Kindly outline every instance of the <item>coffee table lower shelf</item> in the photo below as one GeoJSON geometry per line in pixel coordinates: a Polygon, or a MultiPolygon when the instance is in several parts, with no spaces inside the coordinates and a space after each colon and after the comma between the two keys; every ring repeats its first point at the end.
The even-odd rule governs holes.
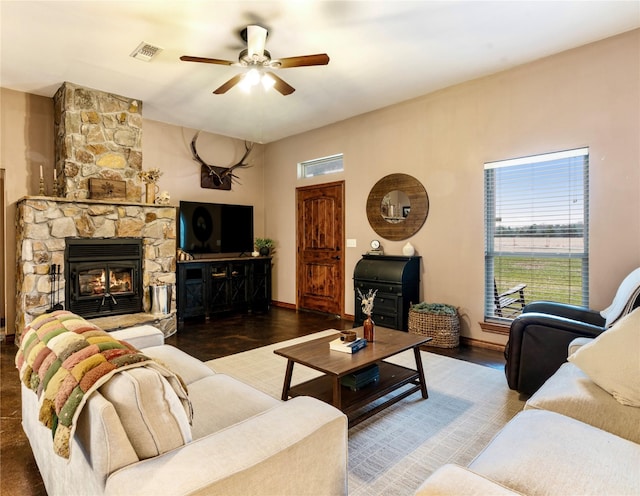
{"type": "MultiPolygon", "coordinates": [[[[340,392],[337,401],[334,395],[334,385],[340,378],[328,375],[323,375],[300,384],[290,387],[288,391],[288,396],[311,396],[331,404],[342,410],[349,417],[349,427],[356,425],[391,405],[416,392],[421,391],[420,376],[416,370],[382,361],[378,362],[380,378],[378,382],[366,386],[356,391],[344,386],[339,386],[340,392]],[[373,404],[371,403],[401,388],[405,388],[383,402],[373,404]],[[372,408],[365,409],[368,405],[372,408]]],[[[427,399],[425,386],[423,396],[427,399]]]]}

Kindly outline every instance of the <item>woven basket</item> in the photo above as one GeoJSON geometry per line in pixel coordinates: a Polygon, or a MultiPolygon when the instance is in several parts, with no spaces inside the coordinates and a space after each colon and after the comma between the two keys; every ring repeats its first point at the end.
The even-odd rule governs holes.
{"type": "Polygon", "coordinates": [[[460,323],[458,315],[445,315],[426,312],[422,312],[410,309],[409,314],[408,329],[410,333],[427,336],[434,338],[429,342],[424,345],[426,346],[445,348],[454,348],[459,346],[460,323]]]}

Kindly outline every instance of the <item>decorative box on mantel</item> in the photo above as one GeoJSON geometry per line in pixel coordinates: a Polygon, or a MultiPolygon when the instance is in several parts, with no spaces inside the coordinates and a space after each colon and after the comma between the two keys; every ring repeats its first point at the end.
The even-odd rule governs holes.
{"type": "Polygon", "coordinates": [[[159,284],[175,284],[176,258],[176,207],[138,203],[95,200],[77,200],[47,197],[30,196],[23,198],[17,202],[16,256],[17,260],[16,337],[18,341],[25,325],[41,314],[50,310],[57,301],[65,305],[65,238],[95,239],[106,238],[142,238],[142,280],[144,299],[144,313],[99,318],[104,320],[103,325],[109,330],[125,326],[121,323],[130,321],[135,324],[152,323],[161,328],[166,336],[173,334],[176,330],[175,302],[172,302],[170,314],[161,317],[147,313],[150,307],[148,286],[159,284]],[[59,279],[53,288],[50,268],[53,263],[62,268],[59,279]]]}

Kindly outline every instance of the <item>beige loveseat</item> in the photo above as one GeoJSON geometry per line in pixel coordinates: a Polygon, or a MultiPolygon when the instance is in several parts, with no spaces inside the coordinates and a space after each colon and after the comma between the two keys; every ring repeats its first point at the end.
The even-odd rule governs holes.
{"type": "Polygon", "coordinates": [[[443,466],[430,476],[417,491],[418,495],[581,495],[640,495],[640,309],[637,309],[594,340],[580,338],[570,345],[569,359],[527,402],[523,411],[510,421],[467,468],[451,464],[443,466]]]}
{"type": "Polygon", "coordinates": [[[340,411],[325,403],[308,397],[301,397],[282,402],[228,376],[215,373],[203,363],[171,346],[165,345],[162,333],[149,325],[110,333],[119,339],[126,341],[180,376],[186,384],[193,411],[192,426],[165,379],[145,367],[119,372],[89,397],[78,418],[75,433],[70,442],[70,459],[53,454],[51,430],[38,421],[38,400],[35,393],[22,385],[22,422],[49,495],[198,495],[339,495],[347,493],[347,419],[340,411]]]}

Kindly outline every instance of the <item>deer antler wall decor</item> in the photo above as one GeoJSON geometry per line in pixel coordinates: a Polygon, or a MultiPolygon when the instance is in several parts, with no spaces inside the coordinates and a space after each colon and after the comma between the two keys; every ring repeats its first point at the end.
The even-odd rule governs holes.
{"type": "Polygon", "coordinates": [[[196,148],[196,142],[200,132],[199,130],[193,137],[190,146],[194,160],[201,164],[201,187],[203,188],[227,190],[231,189],[232,182],[238,182],[237,175],[233,173],[235,169],[252,167],[251,165],[244,162],[252,151],[254,143],[245,141],[245,152],[241,159],[235,164],[228,167],[217,166],[206,163],[198,154],[196,148]]]}

